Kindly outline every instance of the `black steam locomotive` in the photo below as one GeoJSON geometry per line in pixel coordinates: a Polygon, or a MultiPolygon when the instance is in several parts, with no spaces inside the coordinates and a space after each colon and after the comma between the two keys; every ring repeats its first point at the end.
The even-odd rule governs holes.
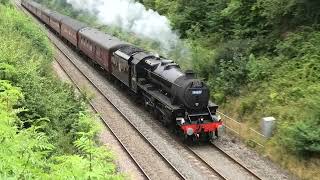
{"type": "Polygon", "coordinates": [[[173,127],[185,138],[210,140],[217,137],[222,129],[223,125],[217,113],[218,106],[209,101],[210,93],[208,88],[204,82],[196,78],[194,73],[190,71],[184,72],[180,69],[179,65],[170,60],[158,56],[127,43],[123,42],[116,38],[99,31],[71,18],[49,10],[39,4],[32,1],[22,0],[22,5],[37,17],[62,38],[67,41],[83,54],[87,56],[92,61],[100,66],[112,77],[116,79],[142,99],[146,108],[154,113],[159,120],[166,126],[173,127]]]}
{"type": "MultiPolygon", "coordinates": [[[[192,71],[182,72],[178,64],[177,64],[172,61],[137,48],[130,46],[126,46],[114,52],[115,62],[125,61],[128,66],[128,70],[124,76],[127,81],[121,81],[125,84],[133,91],[144,98],[145,107],[154,112],[160,121],[167,126],[175,127],[187,138],[209,140],[218,137],[219,131],[223,128],[222,123],[219,117],[216,113],[218,106],[209,101],[210,91],[204,82],[196,78],[194,73],[192,71]]],[[[119,74],[115,76],[118,80],[121,75],[119,74]]]]}

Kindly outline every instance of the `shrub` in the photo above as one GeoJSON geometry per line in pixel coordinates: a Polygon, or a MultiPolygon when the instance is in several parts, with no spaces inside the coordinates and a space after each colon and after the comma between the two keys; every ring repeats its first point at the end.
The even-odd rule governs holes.
{"type": "MultiPolygon", "coordinates": [[[[311,107],[312,111],[308,110],[307,116],[301,116],[300,120],[296,122],[287,124],[282,126],[281,131],[281,135],[280,140],[287,149],[292,152],[300,154],[304,157],[308,157],[320,154],[320,105],[319,96],[315,102],[311,103],[314,107],[311,107]]],[[[305,115],[302,111],[301,114],[305,115]]]]}

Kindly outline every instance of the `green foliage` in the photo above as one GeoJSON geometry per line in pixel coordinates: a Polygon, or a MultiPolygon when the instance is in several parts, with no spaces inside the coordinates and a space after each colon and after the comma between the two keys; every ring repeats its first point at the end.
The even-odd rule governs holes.
{"type": "Polygon", "coordinates": [[[93,119],[86,110],[84,101],[82,97],[76,97],[72,88],[68,85],[62,83],[52,74],[50,66],[53,58],[52,49],[44,33],[26,17],[11,7],[0,5],[0,128],[0,179],[114,179],[123,179],[117,172],[113,163],[113,156],[94,141],[99,129],[96,124],[92,123],[93,119]]]}
{"type": "Polygon", "coordinates": [[[301,23],[306,24],[311,24],[318,23],[320,18],[319,16],[320,14],[318,10],[319,10],[320,5],[319,1],[313,0],[285,0],[281,1],[273,0],[258,0],[255,6],[256,8],[260,8],[261,10],[261,15],[267,18],[270,24],[274,24],[274,22],[286,25],[296,25],[301,23]]]}
{"type": "Polygon", "coordinates": [[[5,5],[9,4],[9,0],[0,0],[0,4],[5,4],[5,5]]]}
{"type": "Polygon", "coordinates": [[[313,155],[317,155],[320,151],[320,111],[319,113],[320,104],[319,97],[318,97],[310,103],[311,107],[307,109],[309,116],[299,117],[302,119],[299,121],[294,123],[288,124],[283,125],[281,135],[280,140],[288,147],[290,151],[298,153],[304,157],[309,157],[313,155]]]}

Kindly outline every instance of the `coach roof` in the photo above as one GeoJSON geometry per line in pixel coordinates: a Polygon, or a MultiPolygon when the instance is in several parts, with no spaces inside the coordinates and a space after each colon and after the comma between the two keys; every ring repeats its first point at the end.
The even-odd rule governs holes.
{"type": "Polygon", "coordinates": [[[50,17],[58,21],[60,21],[65,18],[66,18],[68,17],[57,12],[53,11],[50,15],[50,17]]]}
{"type": "Polygon", "coordinates": [[[84,28],[89,26],[87,26],[87,25],[79,21],[73,19],[69,17],[65,16],[66,17],[62,19],[61,22],[61,23],[70,27],[71,28],[75,31],[79,31],[79,30],[84,28]]]}
{"type": "Polygon", "coordinates": [[[48,15],[48,16],[52,14],[52,11],[48,9],[47,8],[42,6],[43,7],[38,8],[40,9],[41,9],[41,10],[44,14],[48,15]]]}
{"type": "Polygon", "coordinates": [[[40,4],[33,1],[28,1],[28,3],[32,6],[36,8],[39,8],[43,6],[41,5],[40,4]]]}
{"type": "Polygon", "coordinates": [[[114,37],[104,33],[96,29],[92,28],[87,28],[80,30],[80,32],[79,33],[86,38],[92,41],[100,46],[109,50],[114,51],[124,46],[129,45],[129,44],[118,39],[114,37]]]}

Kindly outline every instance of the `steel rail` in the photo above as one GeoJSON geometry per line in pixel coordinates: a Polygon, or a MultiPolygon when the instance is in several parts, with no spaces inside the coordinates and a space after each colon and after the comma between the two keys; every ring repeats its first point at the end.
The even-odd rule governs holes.
{"type": "MultiPolygon", "coordinates": [[[[120,139],[117,135],[111,128],[107,123],[107,122],[103,117],[99,115],[100,116],[98,116],[101,121],[104,122],[105,127],[108,129],[120,144],[122,149],[124,150],[138,168],[141,173],[142,173],[145,178],[150,180],[151,179],[143,169],[141,166],[134,157],[123,142],[120,139]]],[[[60,67],[72,82],[75,87],[82,93],[82,89],[80,88],[76,82],[66,70],[62,65],[56,57],[55,60],[59,65],[60,67]]],[[[89,101],[88,102],[89,104],[96,114],[98,114],[99,113],[97,109],[93,103],[89,101]]]]}
{"type": "Polygon", "coordinates": [[[222,154],[230,160],[239,166],[243,169],[248,173],[257,179],[262,180],[262,178],[261,178],[257,175],[251,170],[235,159],[228,154],[220,148],[214,144],[212,142],[211,145],[212,146],[216,149],[222,154]]]}
{"type": "Polygon", "coordinates": [[[207,168],[214,172],[216,174],[222,179],[227,180],[227,179],[228,178],[223,175],[217,170],[213,167],[205,160],[199,156],[196,152],[186,145],[184,145],[186,149],[194,155],[194,157],[195,157],[201,162],[207,166],[207,168]]]}

